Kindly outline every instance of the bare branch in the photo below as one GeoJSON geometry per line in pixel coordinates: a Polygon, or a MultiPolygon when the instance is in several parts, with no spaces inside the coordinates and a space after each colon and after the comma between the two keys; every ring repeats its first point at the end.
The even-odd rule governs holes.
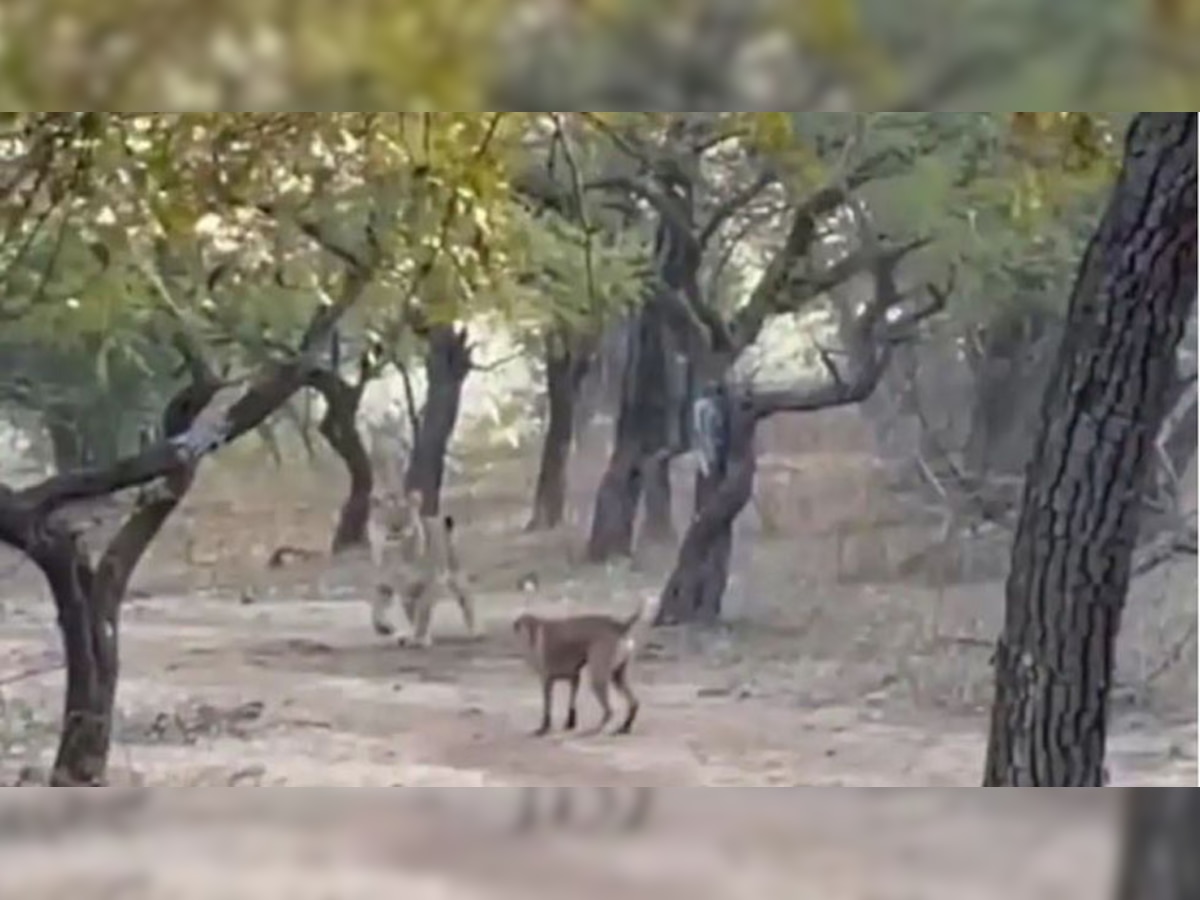
{"type": "Polygon", "coordinates": [[[405,410],[414,443],[417,439],[420,431],[420,421],[411,374],[406,364],[397,358],[395,365],[400,375],[405,399],[405,410]]]}
{"type": "Polygon", "coordinates": [[[706,247],[713,237],[728,220],[755,200],[764,190],[776,181],[776,174],[768,168],[743,189],[729,196],[716,207],[700,230],[698,242],[702,248],[706,247]]]}
{"type": "Polygon", "coordinates": [[[554,115],[556,140],[562,150],[570,175],[574,200],[578,210],[578,215],[584,234],[584,255],[586,279],[590,307],[595,309],[598,302],[595,280],[593,237],[593,229],[588,217],[584,197],[585,190],[581,172],[567,136],[560,116],[554,115]]]}
{"type": "Polygon", "coordinates": [[[639,179],[626,176],[612,176],[589,181],[585,186],[586,191],[616,191],[635,196],[647,202],[664,218],[668,220],[679,235],[698,247],[699,245],[693,224],[680,204],[667,194],[657,190],[639,179]]]}
{"type": "MultiPolygon", "coordinates": [[[[874,295],[866,310],[847,323],[850,335],[846,349],[851,371],[849,377],[838,370],[827,351],[821,359],[830,375],[829,380],[814,386],[787,389],[751,391],[750,398],[757,418],[763,418],[782,412],[804,412],[858,403],[871,395],[890,362],[893,342],[887,313],[903,304],[903,297],[896,285],[895,270],[906,256],[923,244],[924,240],[915,240],[891,249],[879,249],[877,238],[863,220],[859,219],[862,248],[850,257],[866,252],[875,254],[868,264],[875,281],[874,295]]],[[[904,321],[908,327],[939,312],[945,304],[947,290],[928,286],[934,300],[906,314],[904,321]]]]}
{"type": "Polygon", "coordinates": [[[471,370],[482,372],[492,372],[504,367],[520,359],[526,355],[524,351],[517,351],[502,356],[497,359],[487,363],[477,363],[472,360],[471,365],[471,370]]]}
{"type": "Polygon", "coordinates": [[[236,402],[223,414],[211,420],[203,416],[179,434],[158,442],[136,455],[124,458],[107,467],[60,474],[9,497],[25,512],[35,511],[44,515],[68,503],[106,495],[186,469],[217,448],[258,426],[303,384],[308,357],[325,340],[340,317],[362,294],[369,280],[367,270],[354,268],[347,271],[342,297],[314,313],[301,343],[299,358],[285,363],[271,363],[263,368],[236,402]]]}
{"type": "Polygon", "coordinates": [[[1190,532],[1179,533],[1175,532],[1167,534],[1147,547],[1134,564],[1131,573],[1131,578],[1141,577],[1184,554],[1195,556],[1198,552],[1197,536],[1194,530],[1190,532]]]}
{"type": "Polygon", "coordinates": [[[818,237],[820,223],[847,202],[854,190],[873,180],[894,175],[911,163],[912,156],[888,150],[866,158],[850,172],[812,194],[794,209],[788,234],[783,245],[768,264],[746,303],[734,317],[729,329],[735,353],[754,343],[768,318],[781,312],[794,312],[823,292],[863,270],[866,256],[850,257],[838,263],[821,276],[809,281],[806,289],[796,290],[802,286],[791,276],[796,262],[810,254],[818,237]],[[785,297],[790,287],[792,294],[785,297]]]}

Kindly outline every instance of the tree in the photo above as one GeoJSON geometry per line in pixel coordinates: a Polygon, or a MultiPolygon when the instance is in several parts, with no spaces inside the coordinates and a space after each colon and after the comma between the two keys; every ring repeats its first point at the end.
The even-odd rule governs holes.
{"type": "Polygon", "coordinates": [[[944,310],[952,286],[927,285],[924,303],[898,287],[896,268],[921,242],[882,248],[868,225],[860,219],[860,245],[845,258],[867,266],[873,282],[870,296],[857,311],[844,311],[840,329],[845,339],[843,366],[837,365],[829,351],[820,351],[826,378],[816,384],[770,390],[718,381],[709,387],[709,396],[698,401],[696,436],[703,458],[697,478],[697,508],[686,532],[674,566],[663,588],[658,623],[715,622],[721,614],[721,603],[727,583],[733,523],[751,497],[756,469],[755,435],[758,422],[781,413],[807,412],[862,402],[873,391],[889,365],[894,346],[914,339],[921,323],[944,310]]]}
{"type": "Polygon", "coordinates": [[[995,696],[984,779],[986,786],[1092,786],[1104,784],[1103,767],[1114,647],[1130,576],[1132,554],[1138,535],[1141,497],[1174,376],[1176,349],[1196,302],[1197,128],[1194,115],[1141,113],[1128,128],[1121,171],[1108,206],[1083,257],[1069,305],[1065,332],[1043,404],[1040,426],[1029,464],[1006,588],[1005,623],[996,651],[995,696]]]}
{"type": "Polygon", "coordinates": [[[404,487],[406,491],[419,490],[422,498],[421,513],[431,517],[439,512],[446,454],[459,414],[463,385],[473,366],[467,327],[439,323],[422,332],[426,346],[424,362],[426,379],[426,395],[419,414],[413,440],[413,449],[405,472],[404,487]]]}
{"type": "MultiPolygon", "coordinates": [[[[655,267],[637,318],[610,462],[598,493],[589,544],[590,560],[629,552],[639,494],[655,497],[646,479],[666,471],[671,458],[688,449],[693,436],[684,421],[691,396],[723,383],[772,317],[811,309],[832,289],[871,271],[891,282],[892,270],[923,241],[898,242],[883,247],[868,227],[859,228],[860,245],[826,263],[833,221],[858,189],[875,180],[904,174],[928,148],[919,140],[867,149],[853,133],[818,125],[799,137],[793,134],[788,117],[684,115],[655,116],[665,124],[642,135],[603,119],[594,125],[638,164],[635,173],[595,179],[593,190],[619,191],[648,205],[655,218],[655,267]],[[781,234],[765,248],[759,276],[740,302],[727,304],[716,284],[703,283],[707,274],[719,273],[732,245],[746,240],[747,228],[764,220],[782,223],[781,234]],[[674,357],[686,362],[686,377],[672,378],[674,357]],[[826,176],[818,162],[823,155],[833,162],[834,173],[826,176]]],[[[703,511],[710,493],[719,492],[721,466],[697,480],[696,509],[660,612],[660,621],[715,618],[725,588],[731,523],[748,498],[753,471],[738,463],[727,470],[751,479],[726,493],[726,500],[742,499],[712,507],[710,519],[703,511]]],[[[855,324],[847,319],[853,363],[874,387],[875,358],[890,355],[867,345],[891,339],[876,315],[900,316],[903,330],[916,324],[902,312],[905,300],[895,288],[855,324]]],[[[787,409],[808,410],[862,400],[865,382],[848,391],[804,388],[746,404],[754,413],[734,418],[738,427],[787,409]]],[[[753,438],[730,445],[753,456],[753,438]]]]}
{"type": "Polygon", "coordinates": [[[637,510],[644,500],[644,536],[659,543],[672,537],[670,460],[686,439],[682,423],[696,367],[706,371],[710,360],[694,359],[692,337],[674,321],[681,312],[672,295],[685,294],[693,304],[700,303],[699,281],[706,250],[730,218],[743,211],[774,182],[776,173],[751,164],[741,168],[751,174],[744,185],[727,176],[719,179],[726,191],[718,191],[703,169],[725,145],[738,146],[743,125],[748,134],[771,128],[776,119],[771,116],[733,117],[704,114],[668,114],[617,118],[588,116],[585,121],[598,138],[611,145],[614,159],[581,186],[582,191],[603,192],[611,204],[632,219],[649,210],[653,230],[653,268],[645,281],[642,303],[630,322],[613,448],[596,498],[587,550],[588,559],[596,562],[631,552],[637,510]]]}
{"type": "Polygon", "coordinates": [[[331,543],[331,552],[335,555],[355,547],[370,547],[368,534],[374,478],[370,457],[357,424],[357,417],[366,388],[377,372],[381,354],[378,347],[370,344],[360,352],[357,375],[353,380],[345,378],[333,360],[328,367],[312,366],[306,374],[306,384],[322,397],[326,406],[317,430],[346,467],[348,479],[347,495],[340,509],[331,543]]]}
{"type": "Polygon", "coordinates": [[[522,279],[531,295],[528,305],[533,312],[527,321],[516,323],[529,349],[542,357],[546,387],[546,421],[528,531],[553,528],[561,523],[565,507],[568,459],[580,413],[579,400],[583,383],[597,353],[605,327],[627,311],[638,299],[648,260],[638,232],[604,224],[604,219],[589,208],[586,198],[573,216],[546,207],[526,220],[528,246],[522,279]]]}
{"type": "MultiPolygon", "coordinates": [[[[182,354],[191,380],[172,399],[163,416],[163,438],[110,464],[66,472],[20,490],[0,485],[0,539],[29,557],[45,575],[54,596],[67,663],[64,722],[51,782],[60,785],[104,782],[117,681],[120,603],[136,564],[190,485],[203,457],[262,423],[307,382],[316,357],[323,353],[339,320],[373,289],[406,308],[446,266],[438,264],[444,253],[454,253],[456,270],[485,270],[489,228],[502,246],[503,165],[486,122],[449,116],[424,117],[428,148],[413,155],[401,139],[413,123],[406,113],[377,116],[362,114],[242,116],[84,114],[39,114],[14,121],[1,210],[19,249],[8,265],[17,265],[29,236],[46,227],[80,229],[103,270],[120,272],[131,288],[116,299],[109,291],[85,291],[73,302],[36,307],[64,317],[93,303],[111,303],[119,324],[161,329],[182,354]],[[208,342],[229,327],[257,327],[254,302],[265,298],[267,308],[286,307],[300,326],[295,344],[229,383],[209,366],[208,342]],[[153,483],[96,561],[57,513],[70,504],[153,483]],[[400,203],[413,176],[438,182],[440,230],[431,232],[420,208],[400,203]],[[316,292],[288,277],[314,267],[314,254],[331,257],[341,268],[334,294],[316,292]],[[193,255],[202,279],[180,278],[186,290],[155,276],[166,246],[168,259],[193,255]]],[[[35,313],[27,304],[4,309],[7,320],[35,313]]]]}

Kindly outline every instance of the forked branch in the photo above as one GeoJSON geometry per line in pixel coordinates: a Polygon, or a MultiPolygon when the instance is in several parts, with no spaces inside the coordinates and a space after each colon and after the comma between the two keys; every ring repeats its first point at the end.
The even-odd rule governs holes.
{"type": "Polygon", "coordinates": [[[761,419],[783,412],[805,412],[858,403],[870,396],[889,364],[893,347],[899,342],[911,338],[917,325],[944,309],[953,288],[953,271],[944,286],[926,285],[927,300],[914,306],[896,286],[895,272],[901,261],[925,242],[915,241],[887,250],[874,249],[875,256],[870,265],[875,284],[872,299],[865,309],[855,314],[847,329],[848,335],[844,352],[847,361],[844,368],[838,365],[829,351],[817,348],[827,377],[816,385],[773,390],[753,390],[750,395],[756,417],[761,419]]]}
{"type": "Polygon", "coordinates": [[[340,296],[314,313],[304,334],[297,357],[284,363],[268,363],[223,415],[211,416],[201,415],[183,431],[152,444],[136,455],[125,457],[108,466],[60,474],[22,491],[12,493],[8,499],[24,511],[45,515],[71,502],[98,497],[143,484],[192,465],[217,448],[258,426],[303,385],[308,367],[307,360],[328,338],[338,320],[361,296],[370,280],[371,268],[356,266],[347,270],[340,296]]]}

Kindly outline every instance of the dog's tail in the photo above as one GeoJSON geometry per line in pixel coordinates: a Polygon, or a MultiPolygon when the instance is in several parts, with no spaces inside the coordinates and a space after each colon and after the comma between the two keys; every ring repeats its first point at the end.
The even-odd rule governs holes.
{"type": "Polygon", "coordinates": [[[643,643],[653,623],[658,611],[660,603],[660,594],[652,593],[645,597],[636,612],[624,622],[625,639],[631,655],[637,647],[643,643]]]}

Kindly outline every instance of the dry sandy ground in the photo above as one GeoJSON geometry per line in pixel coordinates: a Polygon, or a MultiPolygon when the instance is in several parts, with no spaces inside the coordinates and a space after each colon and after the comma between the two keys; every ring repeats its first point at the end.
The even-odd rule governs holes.
{"type": "MultiPolygon", "coordinates": [[[[681,786],[972,786],[981,775],[984,718],[915,708],[904,680],[845,662],[837,668],[780,648],[806,643],[784,626],[730,629],[716,635],[657,633],[636,669],[645,710],[631,737],[558,735],[539,740],[527,735],[538,719],[538,691],[516,655],[507,623],[527,599],[514,594],[481,597],[484,635],[474,642],[463,637],[451,603],[438,608],[439,641],[432,649],[404,648],[369,632],[365,603],[354,597],[316,601],[268,597],[252,604],[200,594],[129,601],[124,621],[120,740],[113,763],[159,785],[225,785],[233,775],[258,785],[324,786],[581,784],[681,786]]],[[[1195,784],[1196,723],[1131,713],[1119,716],[1109,753],[1114,784],[1195,784]]],[[[20,750],[45,758],[59,700],[61,672],[53,671],[5,687],[6,708],[31,710],[30,738],[20,750]]],[[[2,646],[4,657],[32,668],[54,656],[55,634],[45,606],[9,608],[2,646]]],[[[596,711],[585,692],[580,701],[585,726],[596,711]]],[[[637,589],[605,605],[633,606],[637,589]]],[[[569,604],[541,601],[539,608],[553,610],[569,604]]]]}
{"type": "MultiPolygon", "coordinates": [[[[848,583],[828,570],[839,537],[740,535],[728,603],[730,626],[706,633],[657,631],[635,671],[644,710],[632,737],[528,736],[540,712],[536,688],[518,660],[508,624],[519,608],[627,610],[662,583],[661,561],[605,570],[574,567],[563,548],[518,535],[525,488],[518,483],[509,512],[471,518],[461,537],[476,581],[484,635],[466,641],[450,603],[438,608],[432,650],[401,648],[369,631],[362,572],[299,570],[271,585],[255,574],[258,597],[242,603],[237,576],[224,589],[198,590],[194,578],[149,567],[123,618],[119,737],[111,760],[114,778],[155,786],[492,786],[506,791],[440,793],[444,809],[430,812],[408,793],[372,809],[339,793],[271,792],[269,803],[233,801],[209,816],[169,805],[212,793],[175,792],[118,835],[109,827],[76,830],[69,859],[51,844],[18,837],[5,823],[14,798],[0,804],[0,896],[295,898],[568,896],[908,898],[1094,898],[1109,882],[1114,843],[1111,791],[1058,794],[921,791],[696,792],[692,786],[973,787],[981,777],[990,673],[988,654],[1002,608],[999,582],[947,589],[848,583]],[[658,787],[649,826],[632,836],[584,837],[568,826],[517,839],[507,832],[519,785],[658,787]],[[542,584],[532,595],[513,589],[524,571],[538,571],[542,584]],[[486,561],[477,549],[504,545],[504,559],[486,561]]],[[[1122,636],[1109,763],[1114,785],[1196,785],[1195,637],[1174,660],[1176,638],[1194,625],[1195,573],[1179,584],[1140,585],[1122,636]]],[[[52,754],[62,683],[51,605],[11,579],[0,590],[0,778],[11,779],[23,764],[47,762],[52,754]]],[[[164,535],[159,556],[179,558],[178,536],[164,535]]],[[[243,544],[232,523],[206,532],[243,544]]],[[[597,713],[586,694],[580,704],[585,727],[597,713]]]]}

